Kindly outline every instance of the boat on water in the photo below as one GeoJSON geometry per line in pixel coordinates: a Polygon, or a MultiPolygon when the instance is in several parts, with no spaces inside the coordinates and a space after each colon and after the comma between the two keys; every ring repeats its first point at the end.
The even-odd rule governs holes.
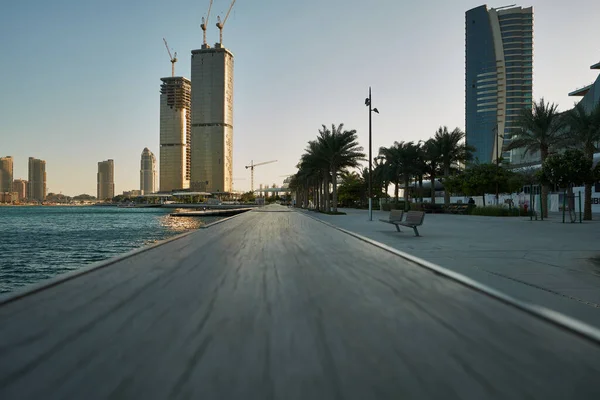
{"type": "Polygon", "coordinates": [[[134,203],[122,203],[124,204],[119,204],[118,207],[121,208],[135,208],[136,206],[136,204],[134,203]]]}

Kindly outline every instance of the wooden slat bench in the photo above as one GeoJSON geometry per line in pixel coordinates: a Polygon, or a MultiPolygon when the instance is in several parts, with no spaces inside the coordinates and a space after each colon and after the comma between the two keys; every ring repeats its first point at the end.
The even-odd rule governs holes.
{"type": "Polygon", "coordinates": [[[400,230],[398,226],[398,223],[402,222],[402,220],[404,212],[403,210],[391,210],[390,213],[389,217],[386,221],[386,219],[381,219],[378,221],[395,225],[398,232],[400,232],[400,230]]]}
{"type": "Polygon", "coordinates": [[[408,211],[407,215],[405,220],[398,223],[396,226],[400,232],[398,225],[407,226],[405,227],[410,227],[414,230],[415,236],[420,236],[417,227],[422,225],[424,220],[425,212],[421,211],[408,211]]]}

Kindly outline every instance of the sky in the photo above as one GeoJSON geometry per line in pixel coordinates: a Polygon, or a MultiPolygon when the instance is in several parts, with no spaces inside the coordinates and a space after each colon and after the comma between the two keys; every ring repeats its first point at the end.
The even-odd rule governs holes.
{"type": "MultiPolygon", "coordinates": [[[[371,85],[373,104],[381,113],[373,115],[373,152],[396,141],[415,141],[429,139],[441,125],[464,129],[465,11],[485,3],[463,0],[436,0],[412,2],[393,0],[237,0],[223,31],[223,44],[234,53],[234,190],[250,190],[250,172],[243,167],[253,162],[278,161],[255,169],[255,185],[279,183],[293,172],[308,141],[315,138],[321,126],[344,123],[345,129],[356,129],[361,144],[368,152],[368,111],[363,102],[371,85]]],[[[115,159],[115,193],[139,188],[140,155],[146,146],[159,157],[159,100],[160,78],[171,75],[171,63],[162,39],[166,38],[170,47],[178,53],[176,75],[190,77],[191,50],[202,46],[201,18],[207,13],[209,0],[26,0],[0,2],[0,70],[3,80],[0,96],[0,156],[14,156],[14,178],[27,179],[27,161],[30,156],[46,160],[47,191],[69,195],[96,194],[97,161],[115,159]]],[[[600,3],[596,0],[539,0],[517,5],[534,7],[534,97],[558,103],[560,110],[570,109],[578,98],[568,97],[568,93],[594,81],[598,73],[588,68],[600,60],[600,3]]],[[[231,0],[214,0],[207,38],[210,44],[218,42],[217,15],[225,16],[231,0]]],[[[491,8],[513,3],[488,3],[491,8]]]]}

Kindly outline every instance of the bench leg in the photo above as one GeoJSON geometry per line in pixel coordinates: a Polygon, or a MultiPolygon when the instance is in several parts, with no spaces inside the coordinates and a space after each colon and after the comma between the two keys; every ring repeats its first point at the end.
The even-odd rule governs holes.
{"type": "Polygon", "coordinates": [[[413,229],[415,233],[415,236],[418,236],[416,237],[420,236],[416,226],[413,226],[413,229]]]}
{"type": "Polygon", "coordinates": [[[395,228],[396,226],[397,232],[401,232],[401,231],[398,225],[396,224],[394,224],[395,228]]]}

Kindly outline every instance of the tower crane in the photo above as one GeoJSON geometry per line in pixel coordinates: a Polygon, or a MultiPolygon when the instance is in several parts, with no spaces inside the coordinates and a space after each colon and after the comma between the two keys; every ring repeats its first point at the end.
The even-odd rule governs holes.
{"type": "Polygon", "coordinates": [[[234,5],[236,1],[237,0],[233,0],[225,17],[222,23],[221,20],[219,16],[217,16],[217,21],[218,21],[216,25],[218,27],[220,34],[220,38],[219,43],[222,47],[222,34],[223,28],[227,20],[234,5]]]}
{"type": "Polygon", "coordinates": [[[244,167],[247,169],[250,168],[251,172],[251,190],[253,193],[254,189],[254,169],[255,167],[264,165],[276,162],[279,160],[274,160],[260,163],[254,164],[252,159],[250,165],[244,167]]]}
{"type": "Polygon", "coordinates": [[[206,36],[207,26],[213,2],[213,0],[210,0],[210,2],[206,18],[206,20],[203,16],[202,19],[201,27],[203,31],[203,47],[208,47],[207,42],[206,36]]]}
{"type": "Polygon", "coordinates": [[[163,38],[163,40],[167,49],[171,63],[172,63],[172,77],[174,77],[175,69],[175,64],[177,61],[177,52],[174,53],[174,56],[172,56],[171,52],[168,46],[167,42],[165,38],[163,38]]]}

